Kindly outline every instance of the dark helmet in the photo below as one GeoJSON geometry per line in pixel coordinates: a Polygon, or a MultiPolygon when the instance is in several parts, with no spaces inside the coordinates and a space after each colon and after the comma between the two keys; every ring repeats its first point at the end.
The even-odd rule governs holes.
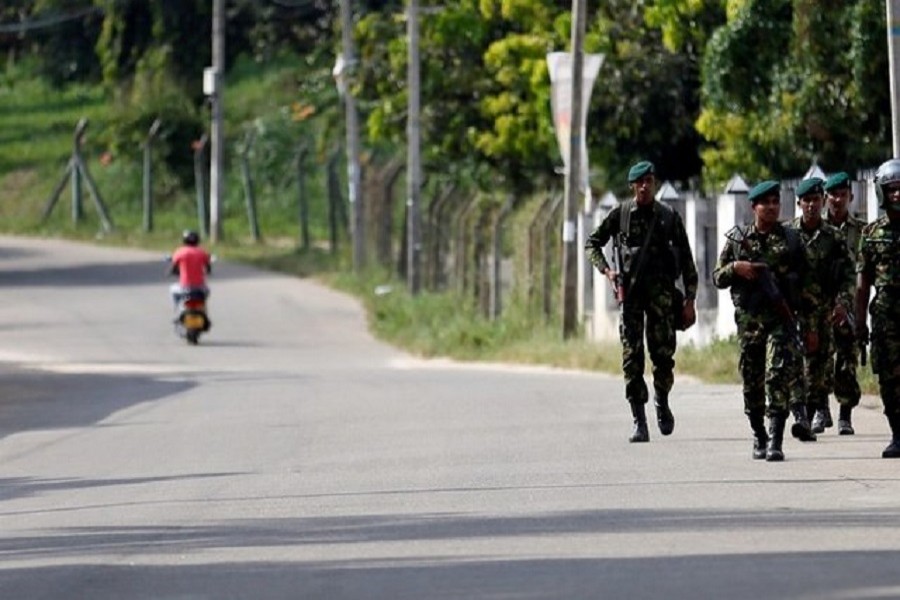
{"type": "Polygon", "coordinates": [[[874,179],[875,188],[879,206],[885,209],[888,199],[883,190],[883,186],[894,183],[900,183],[900,159],[892,159],[883,163],[877,170],[874,179]]]}
{"type": "Polygon", "coordinates": [[[184,230],[182,236],[182,240],[184,244],[191,246],[195,246],[199,244],[199,235],[195,231],[189,230],[184,230]]]}

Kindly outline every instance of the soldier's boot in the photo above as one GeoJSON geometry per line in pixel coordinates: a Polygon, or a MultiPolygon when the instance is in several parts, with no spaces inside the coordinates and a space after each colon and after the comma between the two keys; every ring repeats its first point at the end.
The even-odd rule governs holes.
{"type": "Polygon", "coordinates": [[[883,458],[900,458],[900,413],[895,413],[887,417],[892,433],[892,439],[889,445],[883,450],[882,455],[883,458]]]}
{"type": "Polygon", "coordinates": [[[840,408],[838,424],[838,431],[839,435],[854,435],[855,431],[852,425],[851,415],[853,407],[846,405],[841,405],[840,408]]]}
{"type": "Polygon", "coordinates": [[[782,449],[783,436],[786,418],[785,414],[774,415],[768,418],[768,443],[766,449],[765,460],[769,462],[784,461],[784,455],[782,449]]]}
{"type": "Polygon", "coordinates": [[[817,441],[816,435],[812,432],[809,420],[807,414],[806,405],[798,403],[791,407],[791,411],[794,417],[795,421],[791,428],[791,432],[792,436],[804,442],[817,441]]]}
{"type": "Polygon", "coordinates": [[[669,406],[668,398],[662,395],[658,395],[654,398],[658,427],[661,434],[665,436],[669,435],[673,432],[675,424],[674,417],[669,406]]]}
{"type": "Polygon", "coordinates": [[[748,416],[752,432],[754,437],[752,455],[752,459],[766,459],[767,445],[769,440],[764,421],[764,415],[762,411],[753,411],[748,416]]]}
{"type": "Polygon", "coordinates": [[[632,433],[629,438],[629,442],[634,443],[645,442],[649,442],[649,434],[646,417],[645,409],[645,405],[641,403],[631,403],[631,408],[634,419],[634,425],[632,433]]]}
{"type": "Polygon", "coordinates": [[[811,426],[811,431],[816,434],[823,433],[825,429],[833,426],[833,422],[829,406],[826,405],[822,408],[818,408],[815,412],[811,426]]]}

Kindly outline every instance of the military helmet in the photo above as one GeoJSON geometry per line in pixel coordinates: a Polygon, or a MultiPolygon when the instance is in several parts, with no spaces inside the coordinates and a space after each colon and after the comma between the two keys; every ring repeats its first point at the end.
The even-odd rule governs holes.
{"type": "Polygon", "coordinates": [[[883,187],[889,184],[896,183],[900,183],[900,159],[892,159],[883,163],[877,170],[874,178],[875,188],[879,206],[885,209],[888,197],[884,194],[883,187]]]}

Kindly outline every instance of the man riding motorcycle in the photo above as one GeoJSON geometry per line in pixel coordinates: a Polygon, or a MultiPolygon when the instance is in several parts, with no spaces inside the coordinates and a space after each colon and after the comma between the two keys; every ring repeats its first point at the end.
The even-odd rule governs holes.
{"type": "Polygon", "coordinates": [[[184,230],[182,237],[183,245],[172,254],[169,274],[179,276],[179,282],[172,285],[170,289],[174,304],[177,310],[180,301],[189,294],[193,293],[202,292],[204,300],[209,296],[209,290],[206,284],[206,275],[211,272],[212,264],[212,257],[199,244],[199,235],[191,230],[184,230]]]}

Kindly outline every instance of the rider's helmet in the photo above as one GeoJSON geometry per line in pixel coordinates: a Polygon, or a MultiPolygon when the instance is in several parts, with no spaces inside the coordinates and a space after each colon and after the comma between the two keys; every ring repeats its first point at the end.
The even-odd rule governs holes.
{"type": "Polygon", "coordinates": [[[884,193],[883,187],[889,184],[900,183],[900,159],[892,159],[883,163],[877,170],[874,178],[875,188],[879,206],[885,209],[889,198],[884,193]]]}
{"type": "Polygon", "coordinates": [[[191,230],[184,230],[182,236],[182,240],[185,245],[191,246],[195,246],[199,244],[199,235],[195,231],[191,230]]]}

